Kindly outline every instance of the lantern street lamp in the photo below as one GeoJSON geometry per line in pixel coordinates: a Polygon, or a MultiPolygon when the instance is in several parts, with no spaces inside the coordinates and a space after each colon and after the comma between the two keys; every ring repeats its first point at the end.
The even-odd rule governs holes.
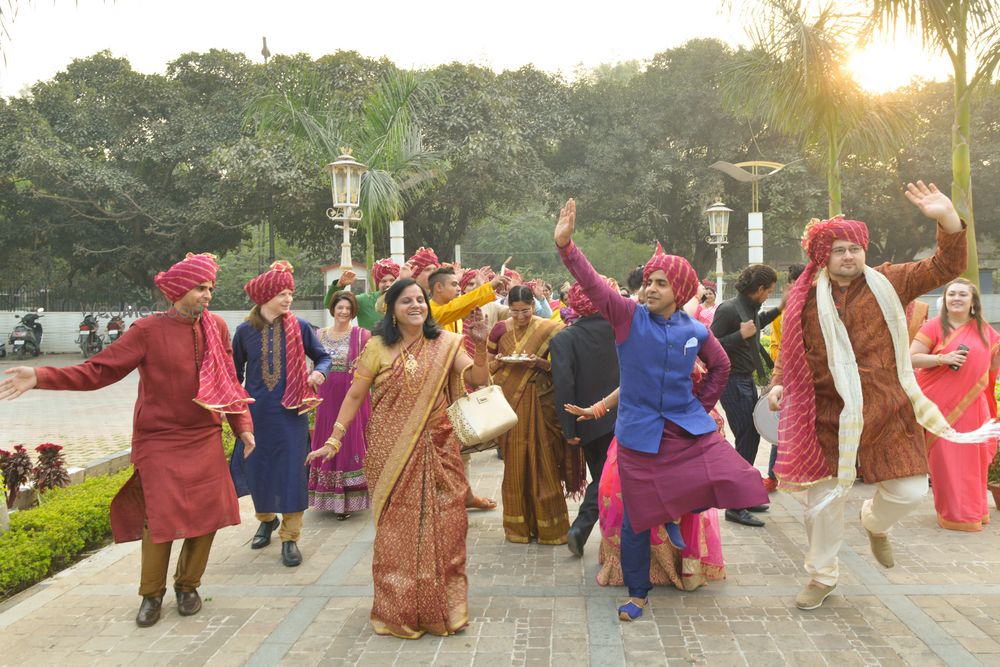
{"type": "Polygon", "coordinates": [[[732,209],[728,208],[721,201],[715,203],[703,212],[708,217],[709,231],[708,242],[716,246],[716,271],[717,293],[719,301],[723,298],[723,291],[724,287],[723,280],[722,248],[728,243],[728,235],[729,219],[732,209]]]}
{"type": "Polygon", "coordinates": [[[342,154],[333,162],[326,165],[326,170],[330,172],[331,178],[332,207],[325,212],[330,220],[344,223],[335,227],[343,230],[343,237],[341,259],[341,269],[346,270],[352,267],[350,234],[357,229],[351,229],[351,222],[359,223],[363,216],[360,207],[361,178],[368,168],[352,158],[350,149],[341,148],[342,154]]]}

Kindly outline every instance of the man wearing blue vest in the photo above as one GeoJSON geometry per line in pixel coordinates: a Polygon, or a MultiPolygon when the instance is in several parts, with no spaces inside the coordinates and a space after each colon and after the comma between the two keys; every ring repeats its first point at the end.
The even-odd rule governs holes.
{"type": "Polygon", "coordinates": [[[688,302],[697,292],[698,277],[685,258],[663,254],[661,247],[643,268],[646,304],[640,305],[620,295],[603,280],[571,240],[575,225],[575,202],[571,198],[562,210],[553,236],[564,264],[614,331],[620,367],[620,397],[615,432],[619,447],[618,462],[625,510],[621,533],[621,562],[630,600],[618,609],[620,620],[631,621],[641,617],[650,588],[650,528],[677,521],[683,514],[711,507],[742,508],[766,502],[767,496],[759,475],[719,434],[708,411],[715,405],[728,378],[730,364],[725,351],[704,325],[688,316],[678,305],[688,302]],[[708,369],[696,395],[691,377],[697,357],[708,369]]]}

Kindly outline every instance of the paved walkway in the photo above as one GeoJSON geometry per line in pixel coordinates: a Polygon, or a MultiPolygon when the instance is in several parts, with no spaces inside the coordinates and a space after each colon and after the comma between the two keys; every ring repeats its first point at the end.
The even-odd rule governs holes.
{"type": "MultiPolygon", "coordinates": [[[[138,543],[109,546],[69,569],[0,605],[0,665],[356,665],[554,665],[591,666],[688,664],[721,665],[1000,665],[1000,530],[992,526],[977,535],[944,531],[936,526],[930,498],[895,531],[896,568],[887,571],[876,564],[857,520],[848,519],[840,587],[820,610],[800,613],[791,602],[805,578],[801,565],[804,542],[801,505],[795,497],[775,493],[765,529],[722,524],[728,579],[692,593],[658,587],[641,622],[620,624],[614,611],[625,590],[601,588],[594,583],[598,537],[595,531],[583,560],[573,558],[565,547],[509,544],[503,538],[499,512],[469,514],[470,627],[458,636],[407,641],[373,635],[367,622],[370,605],[372,526],[368,511],[342,523],[327,514],[307,512],[301,543],[305,564],[295,569],[282,567],[277,543],[261,551],[248,549],[256,525],[248,499],[242,503],[244,525],[219,532],[203,586],[204,610],[194,617],[181,618],[169,594],[161,622],[145,630],[134,626],[139,558],[138,543]]],[[[117,385],[92,393],[30,394],[12,403],[0,403],[0,448],[17,441],[33,445],[48,440],[70,445],[66,454],[79,460],[113,442],[112,452],[127,446],[136,379],[134,375],[117,385]]],[[[503,464],[488,452],[473,458],[474,487],[498,498],[503,464]]],[[[847,517],[854,517],[873,487],[857,485],[848,504],[847,517]]],[[[46,364],[78,363],[70,356],[43,358],[46,364]]],[[[766,465],[767,445],[761,447],[758,466],[766,465]]]]}
{"type": "MultiPolygon", "coordinates": [[[[134,626],[139,551],[137,543],[107,547],[70,569],[0,605],[1,664],[6,665],[440,665],[653,665],[676,664],[733,665],[1000,665],[1000,538],[992,527],[980,534],[949,533],[936,528],[930,500],[895,532],[896,568],[885,571],[874,562],[857,521],[849,521],[842,557],[843,575],[838,591],[819,611],[799,612],[791,604],[803,578],[801,508],[795,497],[776,494],[764,530],[722,523],[728,580],[691,593],[660,587],[651,595],[651,608],[638,624],[620,624],[614,610],[624,591],[595,585],[597,543],[594,535],[583,560],[573,558],[565,548],[505,543],[497,512],[470,514],[469,561],[471,624],[458,636],[410,641],[374,636],[368,624],[373,530],[368,511],[342,523],[325,514],[307,512],[301,545],[306,561],[297,570],[282,567],[277,544],[256,552],[247,545],[255,527],[248,502],[242,504],[244,525],[219,532],[202,590],[206,606],[196,617],[180,618],[171,595],[166,599],[163,620],[151,629],[134,626]]],[[[486,452],[474,458],[475,488],[498,496],[503,464],[486,452]]],[[[857,486],[847,512],[852,517],[872,488],[857,486]]]]}

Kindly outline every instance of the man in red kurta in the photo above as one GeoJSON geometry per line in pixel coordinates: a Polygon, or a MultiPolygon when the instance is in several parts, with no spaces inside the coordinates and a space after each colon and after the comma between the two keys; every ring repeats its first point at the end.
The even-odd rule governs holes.
{"type": "Polygon", "coordinates": [[[111,526],[116,543],[142,539],[142,558],[139,594],[144,598],[135,622],[145,628],[159,620],[172,541],[184,539],[173,582],[180,615],[193,615],[202,608],[198,590],[216,530],[240,523],[238,503],[221,442],[221,414],[225,414],[232,428],[253,451],[253,428],[247,405],[251,400],[236,380],[227,328],[223,318],[207,312],[218,268],[211,255],[190,255],[156,278],[156,284],[173,304],[169,310],[138,320],[117,342],[82,364],[64,368],[14,368],[5,372],[9,377],[0,384],[0,399],[13,399],[31,388],[85,391],[98,389],[119,381],[138,367],[140,375],[139,392],[135,408],[131,457],[135,472],[111,503],[111,526]]]}
{"type": "Polygon", "coordinates": [[[937,249],[933,256],[917,262],[866,268],[868,230],[865,223],[837,218],[808,226],[802,243],[811,261],[791,290],[784,316],[782,343],[769,397],[772,411],[781,407],[776,471],[780,488],[807,488],[806,526],[808,541],[805,568],[812,578],[795,599],[799,609],[816,609],[832,591],[838,580],[838,551],[843,541],[845,501],[859,464],[866,482],[876,485],[874,498],[864,502],[860,518],[877,561],[886,568],[894,564],[888,533],[891,527],[917,506],[928,490],[923,430],[900,377],[895,346],[909,347],[905,335],[895,344],[887,317],[906,323],[902,305],[958,276],[966,267],[966,233],[952,202],[933,185],[909,184],[906,195],[924,215],[937,221],[937,249]],[[843,323],[851,349],[830,348],[823,330],[834,331],[843,323]],[[836,379],[852,375],[860,380],[860,396],[838,390],[836,379]],[[892,303],[880,304],[875,289],[884,282],[892,303]],[[820,304],[832,302],[825,320],[820,304]],[[838,375],[850,363],[857,368],[838,375]]]}

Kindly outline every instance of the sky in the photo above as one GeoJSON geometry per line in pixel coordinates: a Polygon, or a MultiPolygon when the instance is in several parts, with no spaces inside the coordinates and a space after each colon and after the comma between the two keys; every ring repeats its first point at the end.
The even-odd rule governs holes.
{"type": "MultiPolygon", "coordinates": [[[[338,50],[354,50],[371,57],[386,56],[399,66],[421,68],[459,60],[503,70],[529,65],[571,77],[578,68],[636,59],[640,61],[696,37],[713,37],[733,45],[748,43],[744,25],[729,13],[720,11],[719,0],[619,0],[597,3],[561,0],[380,0],[377,14],[365,14],[375,3],[320,0],[18,0],[14,21],[8,21],[9,40],[4,39],[6,64],[0,61],[0,96],[13,97],[38,80],[49,79],[76,58],[84,58],[104,49],[128,59],[136,71],[162,74],[167,63],[183,53],[216,48],[245,53],[252,61],[261,62],[261,37],[266,36],[271,54],[305,52],[315,57],[338,50]]],[[[862,86],[878,92],[907,84],[915,74],[932,79],[946,78],[950,68],[942,58],[926,56],[913,39],[900,39],[893,43],[882,43],[856,57],[852,69],[862,86]]]]}

